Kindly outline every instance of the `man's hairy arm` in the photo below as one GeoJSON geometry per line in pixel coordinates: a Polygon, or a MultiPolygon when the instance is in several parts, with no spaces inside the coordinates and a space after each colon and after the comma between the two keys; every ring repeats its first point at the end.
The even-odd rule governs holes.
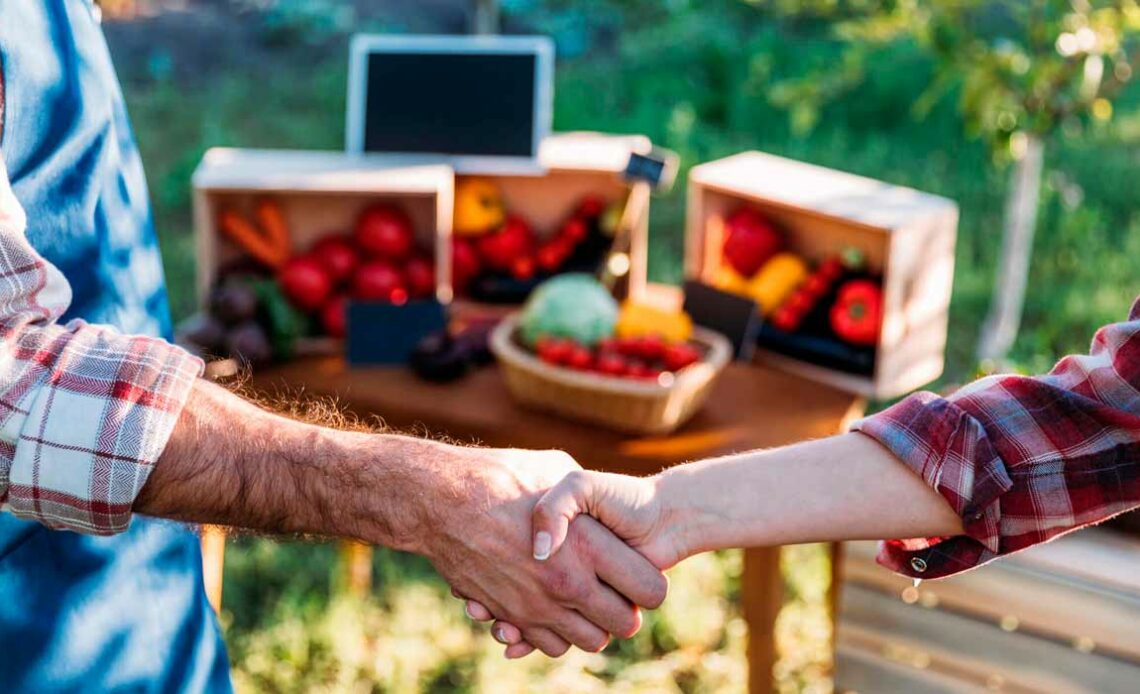
{"type": "Polygon", "coordinates": [[[134,506],[136,512],[191,522],[221,524],[279,534],[314,534],[350,537],[409,551],[419,550],[415,530],[424,531],[431,519],[423,515],[424,490],[442,481],[430,472],[446,459],[449,447],[431,441],[396,435],[378,435],[335,430],[273,414],[217,385],[201,380],[195,387],[162,454],[134,506]]]}
{"type": "Polygon", "coordinates": [[[664,599],[665,579],[649,562],[591,519],[583,518],[571,529],[570,550],[549,563],[530,559],[529,513],[540,494],[578,466],[564,453],[462,447],[404,436],[341,431],[300,422],[265,411],[220,387],[200,380],[183,409],[164,450],[135,503],[135,512],[198,523],[213,523],[283,534],[309,534],[350,537],[427,556],[456,592],[511,616],[530,642],[550,655],[561,655],[572,643],[590,651],[603,648],[611,634],[628,637],[641,625],[635,604],[654,607],[664,599]]]}

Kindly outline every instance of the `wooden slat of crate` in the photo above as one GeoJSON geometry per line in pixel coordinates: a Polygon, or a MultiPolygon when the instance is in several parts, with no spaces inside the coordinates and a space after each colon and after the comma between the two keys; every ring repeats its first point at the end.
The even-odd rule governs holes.
{"type": "MultiPolygon", "coordinates": [[[[975,570],[943,580],[922,582],[911,596],[926,604],[936,604],[938,609],[955,612],[989,624],[1015,619],[1020,629],[1067,644],[1079,639],[1103,653],[1140,663],[1140,542],[1106,530],[1088,529],[975,570]]],[[[844,568],[845,585],[859,586],[897,597],[914,583],[888,571],[874,563],[875,543],[848,543],[844,568]]]]}
{"type": "Polygon", "coordinates": [[[995,625],[948,611],[905,604],[899,599],[869,588],[849,584],[844,586],[844,597],[838,632],[839,660],[836,688],[866,691],[907,691],[867,685],[898,671],[899,666],[935,673],[936,678],[947,678],[975,691],[994,686],[1002,691],[1063,693],[1074,692],[1134,692],[1140,679],[1140,665],[1099,654],[1083,652],[1074,647],[1018,631],[1008,632],[995,625]],[[877,659],[883,663],[882,675],[870,671],[877,659]],[[848,681],[845,666],[850,662],[858,663],[848,681]],[[850,654],[859,656],[849,661],[850,654]]]}

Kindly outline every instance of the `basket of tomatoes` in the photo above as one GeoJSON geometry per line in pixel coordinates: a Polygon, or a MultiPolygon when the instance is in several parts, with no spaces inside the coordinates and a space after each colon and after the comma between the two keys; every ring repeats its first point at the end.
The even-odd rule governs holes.
{"type": "Polygon", "coordinates": [[[538,288],[521,312],[505,318],[491,334],[491,348],[499,362],[509,391],[523,405],[617,430],[642,434],[664,434],[676,429],[696,413],[710,394],[716,379],[732,357],[730,342],[718,333],[693,326],[685,315],[632,304],[618,305],[603,287],[587,275],[570,274],[554,278],[538,288]]]}

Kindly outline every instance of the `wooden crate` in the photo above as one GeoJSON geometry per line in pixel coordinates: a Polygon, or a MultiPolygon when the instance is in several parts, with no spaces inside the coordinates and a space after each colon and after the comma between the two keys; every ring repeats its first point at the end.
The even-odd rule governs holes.
{"type": "MultiPolygon", "coordinates": [[[[601,196],[608,202],[627,199],[633,208],[626,213],[635,221],[630,240],[629,294],[634,297],[640,296],[646,285],[648,238],[649,196],[630,197],[631,183],[622,176],[632,152],[645,153],[653,149],[648,137],[615,135],[589,132],[551,134],[540,147],[539,162],[543,170],[534,174],[503,174],[490,170],[460,169],[456,171],[457,183],[468,176],[491,180],[500,188],[508,212],[519,215],[531,225],[540,240],[554,235],[560,225],[574,210],[584,196],[592,194],[601,196]]],[[[486,309],[485,305],[465,300],[465,308],[486,309]]]]}
{"type": "Polygon", "coordinates": [[[219,268],[243,255],[239,249],[217,231],[218,215],[223,208],[249,214],[256,200],[271,199],[279,203],[289,226],[295,253],[304,252],[318,237],[331,232],[351,232],[358,214],[368,205],[379,202],[393,203],[411,217],[420,247],[435,253],[437,296],[443,302],[451,301],[450,252],[454,175],[450,166],[435,164],[413,165],[379,158],[350,156],[339,152],[215,148],[208,151],[193,175],[194,219],[197,259],[197,291],[200,305],[204,305],[219,268]]]}
{"type": "Polygon", "coordinates": [[[884,317],[870,377],[828,369],[760,348],[757,357],[811,378],[870,397],[889,399],[937,379],[943,369],[958,214],[957,205],[948,199],[846,173],[757,152],[747,152],[694,167],[689,175],[686,229],[686,277],[709,282],[721,262],[725,217],[741,206],[751,206],[770,218],[785,232],[788,247],[814,264],[851,246],[864,254],[872,271],[883,275],[884,317]]]}
{"type": "Polygon", "coordinates": [[[1133,692],[1140,677],[1140,541],[1100,528],[1081,531],[973,571],[939,581],[912,582],[875,564],[876,543],[846,543],[843,566],[842,605],[838,634],[837,691],[914,692],[976,691],[983,688],[1016,692],[1133,692]]]}

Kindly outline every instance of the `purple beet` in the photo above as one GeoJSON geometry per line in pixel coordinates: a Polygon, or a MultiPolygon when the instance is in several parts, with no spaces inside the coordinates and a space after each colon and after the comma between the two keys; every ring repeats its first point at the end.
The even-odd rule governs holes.
{"type": "Polygon", "coordinates": [[[233,281],[229,281],[216,288],[213,292],[211,298],[211,314],[227,325],[236,325],[253,319],[257,311],[258,305],[258,299],[256,291],[248,284],[233,281]]]}
{"type": "Polygon", "coordinates": [[[229,334],[227,342],[230,355],[253,364],[263,363],[271,360],[273,353],[271,344],[263,328],[255,322],[248,321],[232,329],[229,334]]]}

